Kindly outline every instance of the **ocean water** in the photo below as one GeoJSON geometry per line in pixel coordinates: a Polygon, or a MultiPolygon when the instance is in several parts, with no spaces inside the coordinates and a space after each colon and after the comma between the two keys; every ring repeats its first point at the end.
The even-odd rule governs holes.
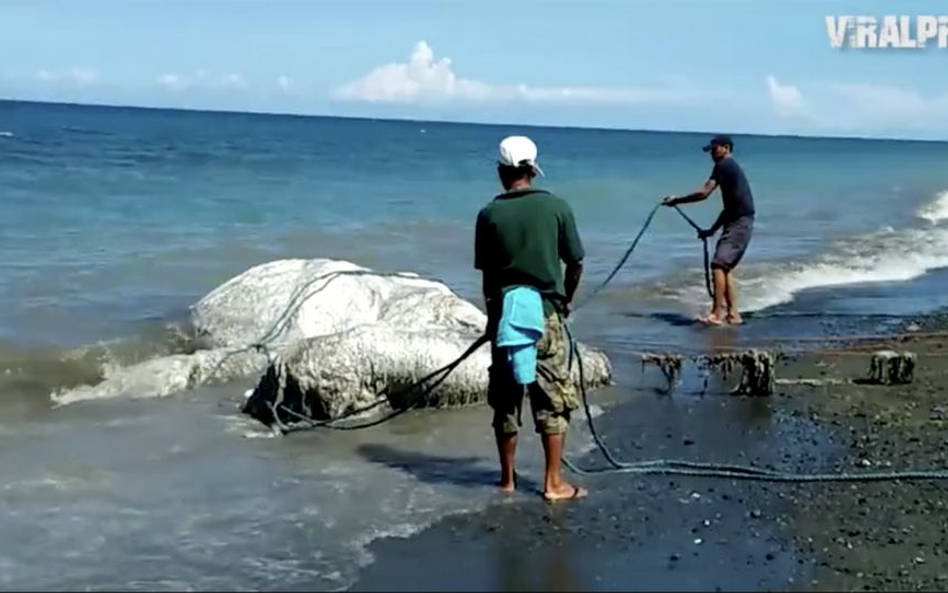
{"type": "MultiPolygon", "coordinates": [[[[478,304],[479,278],[471,266],[475,214],[499,189],[493,165],[497,142],[506,134],[527,133],[537,142],[546,176],[540,183],[571,201],[588,254],[586,288],[605,278],[662,195],[691,191],[705,180],[713,164],[701,148],[706,135],[340,119],[87,107],[0,102],[0,453],[2,532],[18,546],[0,546],[0,586],[38,588],[334,588],[346,586],[368,558],[365,545],[379,536],[407,534],[448,513],[476,511],[490,500],[493,454],[484,410],[421,414],[368,433],[270,438],[234,410],[251,379],[156,400],[94,401],[54,408],[51,393],[100,380],[104,369],[178,351],[185,346],[187,307],[217,286],[253,265],[287,257],[333,257],[385,271],[406,270],[442,280],[478,304]],[[422,483],[363,452],[369,443],[413,449],[448,477],[422,483]],[[483,459],[484,472],[452,476],[452,457],[483,459]]],[[[756,235],[740,272],[740,298],[751,322],[729,339],[744,340],[821,333],[833,318],[886,319],[941,307],[948,301],[948,143],[736,136],[736,156],[749,176],[758,208],[756,235]]],[[[706,307],[699,240],[674,210],[662,209],[620,275],[575,321],[580,338],[608,351],[619,370],[617,390],[629,385],[630,353],[654,346],[699,348],[707,334],[688,321],[706,307]]],[[[704,225],[712,223],[720,203],[717,195],[687,212],[704,225]]],[[[539,467],[538,453],[525,444],[522,455],[528,468],[539,467]]]]}

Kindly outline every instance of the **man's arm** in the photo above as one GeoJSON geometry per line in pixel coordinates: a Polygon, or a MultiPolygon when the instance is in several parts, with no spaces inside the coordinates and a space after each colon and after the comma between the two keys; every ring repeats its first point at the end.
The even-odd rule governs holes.
{"type": "Polygon", "coordinates": [[[482,273],[482,292],[486,306],[493,297],[496,296],[496,292],[494,284],[491,279],[491,275],[486,272],[482,273]]]}
{"type": "Polygon", "coordinates": [[[487,248],[487,240],[486,235],[487,226],[486,215],[482,209],[476,219],[474,243],[474,268],[483,272],[484,271],[488,260],[488,256],[485,252],[487,248]]]}
{"type": "Polygon", "coordinates": [[[707,234],[711,235],[715,234],[723,225],[725,217],[725,212],[722,210],[712,226],[707,230],[707,234]]]}
{"type": "Polygon", "coordinates": [[[585,253],[572,210],[567,204],[560,220],[560,228],[559,251],[561,260],[566,264],[564,279],[564,286],[567,310],[569,312],[570,306],[573,301],[582,276],[585,253]]]}
{"type": "Polygon", "coordinates": [[[564,282],[567,302],[567,304],[571,304],[574,299],[575,293],[579,286],[583,270],[583,261],[581,259],[566,265],[564,282]]]}
{"type": "Polygon", "coordinates": [[[491,275],[487,269],[490,258],[488,251],[487,224],[485,212],[482,209],[478,214],[476,221],[474,245],[474,268],[482,272],[482,293],[484,300],[485,307],[489,310],[491,297],[493,293],[493,287],[491,281],[491,275]]]}
{"type": "Polygon", "coordinates": [[[695,191],[682,196],[670,196],[666,197],[663,203],[668,206],[698,202],[705,200],[717,187],[717,181],[711,177],[704,183],[702,187],[695,191]]]}

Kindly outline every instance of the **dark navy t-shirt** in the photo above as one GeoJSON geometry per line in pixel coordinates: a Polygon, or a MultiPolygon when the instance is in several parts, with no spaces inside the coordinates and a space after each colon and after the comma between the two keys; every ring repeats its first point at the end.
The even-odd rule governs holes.
{"type": "Polygon", "coordinates": [[[721,190],[725,220],[729,222],[744,216],[753,216],[755,212],[754,202],[750,187],[742,169],[732,157],[727,157],[716,163],[712,171],[710,178],[716,181],[721,190]]]}

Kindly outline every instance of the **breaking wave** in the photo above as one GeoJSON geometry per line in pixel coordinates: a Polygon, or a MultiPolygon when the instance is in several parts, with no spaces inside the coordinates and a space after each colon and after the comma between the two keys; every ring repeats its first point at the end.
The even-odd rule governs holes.
{"type": "Polygon", "coordinates": [[[25,347],[20,344],[0,343],[0,393],[4,394],[1,403],[15,397],[51,397],[56,402],[56,394],[62,391],[98,383],[112,375],[117,370],[155,358],[191,353],[197,348],[197,342],[191,329],[182,324],[167,324],[144,334],[72,348],[42,347],[25,347]]]}
{"type": "MultiPolygon", "coordinates": [[[[787,303],[793,300],[796,294],[809,289],[869,283],[906,281],[917,278],[930,271],[948,266],[948,228],[937,226],[922,228],[893,229],[886,227],[872,233],[842,239],[833,244],[828,252],[809,261],[771,262],[747,265],[739,276],[742,310],[755,311],[787,303]]],[[[948,191],[942,191],[917,211],[918,217],[935,224],[948,218],[948,191]]],[[[707,298],[702,286],[695,286],[689,279],[689,288],[676,291],[679,299],[690,304],[700,303],[704,308],[707,298]]]]}
{"type": "Polygon", "coordinates": [[[948,219],[948,189],[941,192],[931,201],[922,206],[916,213],[918,217],[935,224],[948,219]]]}

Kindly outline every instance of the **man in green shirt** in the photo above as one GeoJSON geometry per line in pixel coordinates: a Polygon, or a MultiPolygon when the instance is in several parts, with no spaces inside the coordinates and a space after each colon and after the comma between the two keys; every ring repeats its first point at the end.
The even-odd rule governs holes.
{"type": "MultiPolygon", "coordinates": [[[[551,501],[584,497],[586,489],[569,484],[561,476],[560,463],[571,412],[578,407],[577,389],[569,370],[569,344],[566,338],[563,318],[568,315],[581,275],[584,252],[571,208],[565,200],[544,190],[532,188],[532,180],[542,172],[536,163],[537,149],[532,140],[523,136],[509,136],[500,143],[498,172],[504,191],[478,213],[475,234],[475,268],[482,271],[484,294],[488,318],[488,331],[494,339],[503,310],[504,293],[510,288],[527,287],[535,289],[542,298],[545,322],[542,336],[537,343],[536,381],[527,385],[536,431],[540,434],[546,458],[544,497],[551,501]],[[566,265],[565,279],[562,264],[566,265]]],[[[493,410],[493,423],[501,465],[501,489],[510,492],[515,489],[514,463],[524,386],[517,383],[507,358],[493,339],[488,401],[493,410]]]]}

